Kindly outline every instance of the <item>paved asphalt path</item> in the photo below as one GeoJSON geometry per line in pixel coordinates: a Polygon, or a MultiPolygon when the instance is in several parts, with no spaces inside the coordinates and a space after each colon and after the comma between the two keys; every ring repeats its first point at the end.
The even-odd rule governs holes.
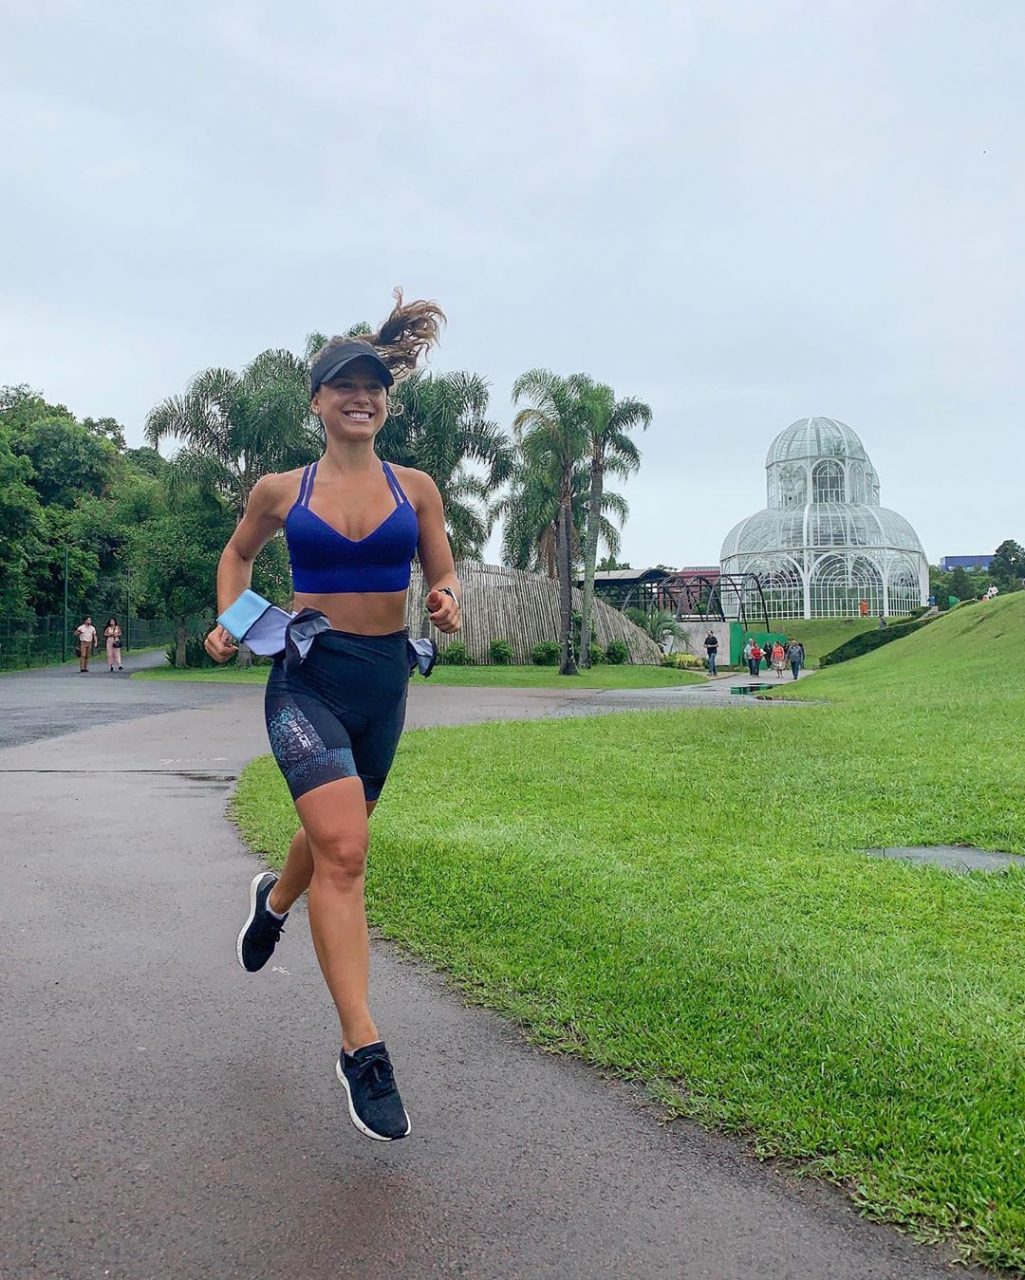
{"type": "MultiPolygon", "coordinates": [[[[386,1033],[413,1122],[412,1137],[394,1146],[367,1142],[350,1125],[333,1071],[338,1032],[300,907],[294,913],[274,962],[258,976],[242,973],[233,952],[255,865],[223,813],[238,770],[264,746],[260,688],[134,681],[99,670],[86,677],[63,671],[0,677],[0,841],[5,929],[0,1008],[0,1275],[6,1280],[334,1280],[348,1274],[366,1280],[679,1278],[683,1280],[890,1280],[934,1280],[954,1274],[944,1254],[859,1219],[839,1192],[756,1163],[743,1145],[681,1122],[665,1125],[633,1090],[526,1044],[508,1023],[462,1003],[443,980],[379,941],[374,947],[374,1010],[386,1033]]],[[[414,682],[410,724],[569,713],[620,705],[678,705],[677,698],[434,688],[414,682]]]]}

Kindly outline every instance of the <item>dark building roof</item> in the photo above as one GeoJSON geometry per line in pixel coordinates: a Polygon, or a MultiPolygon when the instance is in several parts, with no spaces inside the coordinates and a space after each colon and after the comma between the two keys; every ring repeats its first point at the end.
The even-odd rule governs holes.
{"type": "Polygon", "coordinates": [[[604,583],[625,585],[659,581],[669,576],[665,570],[654,567],[641,570],[627,569],[608,571],[596,571],[595,576],[596,585],[604,583]]]}

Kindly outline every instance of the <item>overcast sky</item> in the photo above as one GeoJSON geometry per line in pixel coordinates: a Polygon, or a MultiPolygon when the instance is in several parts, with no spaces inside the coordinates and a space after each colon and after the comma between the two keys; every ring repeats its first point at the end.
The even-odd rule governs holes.
{"type": "Polygon", "coordinates": [[[0,2],[0,382],[27,382],[82,416],[115,415],[138,445],[146,411],[204,366],[240,366],[268,346],[301,350],[306,333],[384,318],[393,286],[440,301],[450,318],[434,367],[472,369],[491,380],[493,417],[509,425],[511,381],[529,367],[586,372],[653,406],[641,473],[623,489],[632,507],[622,546],[632,565],[715,563],[727,529],[765,503],[764,456],[773,437],[798,416],[839,416],[860,434],[881,478],[883,501],[914,524],[930,557],[992,549],[1005,536],[1025,541],[1021,472],[1025,273],[1025,5],[1019,0],[793,0],[643,0],[633,5],[577,0],[437,0],[432,4],[208,2],[0,2]]]}

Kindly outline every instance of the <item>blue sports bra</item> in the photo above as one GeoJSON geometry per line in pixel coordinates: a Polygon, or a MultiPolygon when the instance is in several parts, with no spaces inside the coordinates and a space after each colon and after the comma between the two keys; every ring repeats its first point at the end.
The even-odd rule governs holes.
{"type": "Polygon", "coordinates": [[[402,591],[409,587],[411,562],[417,548],[419,532],[417,515],[387,463],[381,463],[397,506],[384,521],[365,538],[355,541],[346,537],[309,509],[318,463],[305,467],[296,501],[288,512],[284,525],[295,592],[316,594],[402,591]]]}

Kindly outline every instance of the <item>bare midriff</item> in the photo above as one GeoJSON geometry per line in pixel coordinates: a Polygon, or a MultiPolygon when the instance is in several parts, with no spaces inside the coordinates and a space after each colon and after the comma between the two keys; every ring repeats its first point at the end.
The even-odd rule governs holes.
{"type": "Polygon", "coordinates": [[[342,593],[315,594],[311,593],[294,593],[292,610],[312,609],[320,611],[328,618],[333,629],[368,636],[386,635],[402,630],[406,625],[406,591],[392,592],[342,593]]]}

